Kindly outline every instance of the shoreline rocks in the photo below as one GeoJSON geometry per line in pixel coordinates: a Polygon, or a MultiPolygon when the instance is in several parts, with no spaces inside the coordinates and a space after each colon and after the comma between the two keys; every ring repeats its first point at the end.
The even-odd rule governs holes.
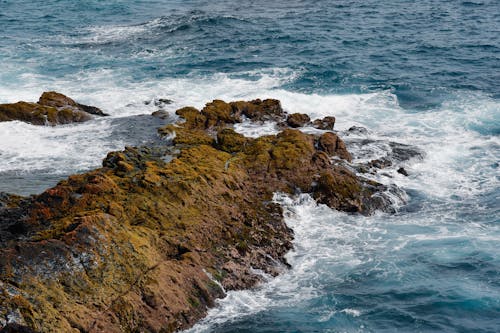
{"type": "Polygon", "coordinates": [[[370,215],[374,210],[388,208],[383,198],[384,185],[357,176],[345,164],[350,158],[343,142],[336,134],[329,132],[319,136],[288,128],[275,135],[248,138],[234,131],[231,127],[245,118],[255,121],[283,120],[285,114],[278,100],[243,101],[228,103],[216,99],[200,111],[189,106],[176,112],[184,121],[159,128],[158,133],[167,139],[163,145],[152,147],[128,147],[121,151],[108,153],[100,169],[71,176],[39,195],[24,197],[0,194],[0,332],[24,329],[30,332],[64,331],[69,332],[172,332],[190,327],[206,313],[227,290],[250,288],[262,281],[255,268],[274,276],[288,268],[284,255],[292,248],[293,232],[285,225],[282,208],[271,200],[274,193],[310,193],[318,201],[335,209],[370,215]]]}
{"type": "Polygon", "coordinates": [[[77,122],[84,122],[90,120],[94,116],[108,116],[103,111],[96,107],[80,104],[65,95],[53,91],[51,92],[44,92],[37,103],[25,102],[21,101],[16,103],[6,104],[0,104],[0,122],[17,120],[29,123],[35,125],[50,125],[52,126],[77,122]]]}

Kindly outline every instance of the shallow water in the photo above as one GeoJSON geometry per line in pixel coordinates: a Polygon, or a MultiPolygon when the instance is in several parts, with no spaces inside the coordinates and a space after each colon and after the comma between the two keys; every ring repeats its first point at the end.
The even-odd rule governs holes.
{"type": "MultiPolygon", "coordinates": [[[[390,141],[413,146],[423,154],[408,161],[394,160],[395,164],[375,178],[383,183],[397,185],[405,190],[409,202],[396,204],[397,213],[362,217],[336,212],[313,203],[307,196],[296,199],[276,197],[289,211],[287,222],[295,231],[294,250],[288,256],[292,269],[255,290],[230,293],[192,332],[500,332],[499,172],[500,150],[500,3],[496,1],[321,1],[199,1],[87,1],[49,0],[42,5],[22,0],[0,0],[0,103],[37,99],[43,90],[58,90],[85,104],[96,105],[112,116],[82,124],[57,127],[37,127],[18,122],[0,123],[0,190],[25,194],[38,193],[69,174],[98,167],[108,151],[159,140],[154,131],[163,121],[147,116],[161,107],[169,112],[186,105],[200,107],[212,99],[278,98],[287,112],[307,112],[313,119],[332,114],[357,163],[393,154],[390,141]],[[173,104],[156,106],[154,101],[164,97],[173,100],[173,104]],[[347,132],[352,125],[366,127],[366,133],[347,132]],[[395,171],[402,165],[410,173],[407,178],[395,171]]],[[[275,131],[271,123],[261,127],[239,126],[238,130],[253,136],[275,131]]]]}

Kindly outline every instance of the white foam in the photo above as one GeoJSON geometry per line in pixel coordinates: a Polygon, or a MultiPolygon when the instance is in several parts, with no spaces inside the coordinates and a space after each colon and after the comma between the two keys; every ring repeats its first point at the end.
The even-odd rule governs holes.
{"type": "MultiPolygon", "coordinates": [[[[332,276],[336,266],[339,274],[332,279],[341,279],[341,274],[347,267],[352,268],[363,263],[366,259],[366,251],[371,251],[365,244],[363,249],[359,249],[358,240],[369,237],[364,235],[367,229],[376,236],[370,240],[374,243],[382,242],[381,238],[375,235],[381,230],[368,224],[351,219],[344,213],[334,212],[325,206],[316,204],[309,195],[303,195],[295,199],[277,194],[274,199],[285,207],[286,223],[294,230],[294,250],[287,254],[287,261],[292,265],[293,269],[284,273],[253,290],[235,291],[230,291],[225,298],[218,301],[216,307],[209,310],[208,316],[187,332],[210,332],[217,325],[250,316],[262,311],[268,311],[274,308],[283,308],[302,304],[320,297],[322,293],[320,280],[327,276],[332,276]]],[[[332,304],[332,311],[336,313],[341,312],[354,317],[361,315],[360,310],[350,309],[336,309],[332,304]]]]}
{"type": "Polygon", "coordinates": [[[449,210],[436,210],[436,207],[427,207],[420,211],[399,216],[380,214],[369,217],[357,216],[334,211],[323,205],[317,205],[308,194],[293,198],[276,193],[274,199],[284,207],[286,224],[294,230],[294,249],[285,256],[293,269],[269,281],[254,290],[236,291],[229,291],[226,298],[218,301],[216,307],[209,310],[208,316],[186,332],[193,333],[211,332],[219,325],[238,320],[243,320],[260,312],[280,313],[288,308],[311,309],[319,322],[327,322],[341,313],[356,319],[372,309],[346,307],[342,301],[329,302],[336,292],[333,286],[355,283],[351,279],[359,272],[364,277],[381,281],[401,281],[412,278],[411,267],[408,267],[408,251],[418,253],[426,251],[431,245],[435,250],[428,254],[430,260],[442,261],[459,260],[463,254],[445,251],[446,242],[461,243],[472,239],[476,242],[483,242],[483,246],[490,247],[497,243],[500,236],[500,226],[490,226],[486,228],[481,224],[456,224],[456,218],[448,218],[449,210]],[[324,303],[325,292],[329,292],[328,303],[324,303]],[[318,308],[318,299],[322,305],[318,308]]]}
{"type": "MultiPolygon", "coordinates": [[[[206,102],[214,99],[235,100],[249,100],[257,98],[276,98],[281,100],[284,109],[290,113],[297,112],[308,113],[312,119],[333,115],[337,118],[336,129],[345,131],[352,126],[361,126],[369,128],[367,138],[382,141],[395,141],[420,147],[426,154],[424,161],[413,161],[405,166],[411,177],[404,177],[392,169],[385,170],[388,177],[378,179],[423,192],[427,195],[446,199],[453,197],[465,198],[499,186],[498,171],[489,167],[500,160],[500,140],[498,136],[486,136],[475,131],[475,127],[486,126],[497,119],[500,107],[499,102],[479,94],[462,94],[437,109],[424,112],[411,112],[401,108],[395,95],[388,91],[364,94],[329,95],[307,94],[288,91],[279,87],[294,80],[301,73],[285,68],[272,68],[264,70],[232,74],[221,73],[204,77],[174,78],[137,82],[128,77],[128,73],[115,70],[101,70],[76,74],[57,79],[25,73],[22,78],[22,86],[5,84],[0,87],[0,102],[14,102],[20,100],[36,101],[43,90],[61,91],[82,103],[98,106],[115,117],[151,113],[159,108],[152,103],[144,104],[156,98],[167,98],[173,100],[173,104],[162,106],[167,111],[173,112],[178,108],[188,105],[202,108],[206,102]]],[[[237,130],[253,137],[277,132],[272,123],[267,123],[260,126],[245,124],[237,125],[237,130]]],[[[384,156],[388,150],[383,143],[366,147],[374,158],[384,156]]]]}
{"type": "Polygon", "coordinates": [[[123,41],[143,35],[146,33],[152,33],[153,29],[163,24],[165,18],[157,18],[142,24],[130,25],[113,25],[91,26],[79,30],[79,35],[70,37],[62,36],[60,37],[62,42],[67,44],[80,43],[87,43],[100,44],[123,41]]]}
{"type": "MultiPolygon", "coordinates": [[[[231,74],[221,73],[205,77],[175,78],[138,82],[134,82],[123,72],[108,70],[81,73],[57,79],[29,74],[23,75],[22,86],[5,84],[0,89],[0,102],[14,102],[20,100],[36,101],[43,90],[61,91],[82,103],[98,106],[115,117],[139,114],[148,114],[159,109],[152,102],[147,106],[144,102],[157,98],[170,98],[173,104],[163,106],[166,111],[172,111],[189,104],[201,109],[206,102],[214,99],[235,100],[250,100],[256,98],[278,98],[286,111],[307,113],[314,119],[332,115],[337,118],[336,129],[345,130],[353,126],[363,126],[369,129],[368,138],[387,142],[391,140],[420,147],[426,154],[424,161],[413,161],[405,166],[411,177],[404,177],[390,169],[385,172],[393,178],[378,179],[423,192],[427,195],[442,198],[458,197],[466,198],[499,185],[495,170],[490,167],[500,159],[500,140],[498,136],[485,136],[473,130],[478,126],[486,126],[496,119],[500,107],[498,102],[486,96],[465,94],[456,96],[453,102],[446,103],[438,109],[424,112],[410,112],[401,108],[395,95],[388,91],[364,94],[329,95],[307,94],[280,89],[283,84],[293,81],[300,73],[284,68],[274,68],[265,70],[231,74]]],[[[260,126],[245,124],[238,125],[237,129],[250,137],[277,132],[271,122],[260,126]]],[[[387,150],[384,144],[375,144],[368,148],[375,158],[385,155],[387,150]]]]}
{"type": "Polygon", "coordinates": [[[109,140],[110,130],[109,122],[103,119],[80,124],[53,127],[45,126],[36,126],[16,121],[0,123],[0,172],[32,172],[38,170],[50,171],[55,174],[73,172],[99,166],[102,160],[109,151],[121,148],[122,143],[109,140]]]}
{"type": "Polygon", "coordinates": [[[361,315],[361,311],[355,309],[347,308],[340,311],[344,313],[345,313],[354,317],[359,317],[361,315]]]}
{"type": "Polygon", "coordinates": [[[172,111],[184,106],[189,105],[201,108],[209,101],[214,99],[235,100],[272,97],[273,90],[285,83],[294,79],[296,73],[285,68],[266,69],[260,73],[248,72],[231,75],[221,73],[202,78],[169,78],[161,80],[134,82],[128,77],[126,72],[118,72],[110,70],[101,70],[90,72],[83,72],[56,79],[37,75],[24,74],[22,86],[5,84],[0,89],[0,103],[16,102],[20,100],[31,101],[36,101],[43,91],[56,90],[69,96],[81,103],[93,105],[100,108],[114,116],[122,116],[142,114],[149,114],[159,108],[153,104],[145,105],[144,101],[150,101],[154,98],[168,98],[175,102],[165,106],[165,110],[172,111]],[[254,78],[252,80],[241,78],[241,76],[254,78]]]}

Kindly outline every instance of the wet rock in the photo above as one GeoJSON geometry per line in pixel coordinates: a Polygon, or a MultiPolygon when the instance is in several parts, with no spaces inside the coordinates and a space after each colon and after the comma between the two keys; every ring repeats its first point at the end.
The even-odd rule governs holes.
{"type": "Polygon", "coordinates": [[[207,119],[205,115],[201,114],[200,111],[193,107],[185,107],[176,111],[176,115],[180,116],[187,121],[183,124],[183,128],[190,129],[205,129],[206,127],[207,119]]]}
{"type": "Polygon", "coordinates": [[[153,112],[151,115],[154,117],[161,119],[168,119],[169,117],[169,113],[167,111],[161,110],[160,110],[153,112]]]}
{"type": "Polygon", "coordinates": [[[83,122],[92,119],[92,115],[106,116],[100,109],[90,106],[79,104],[66,96],[55,92],[46,92],[42,94],[38,103],[19,102],[10,104],[0,104],[0,121],[8,121],[17,120],[37,125],[52,125],[65,124],[77,122],[83,122]]]}
{"type": "Polygon", "coordinates": [[[306,114],[296,113],[295,113],[288,115],[288,116],[286,121],[288,125],[289,126],[293,128],[303,127],[304,126],[310,122],[310,117],[306,114]]]}
{"type": "Polygon", "coordinates": [[[154,105],[159,107],[163,107],[163,106],[172,104],[174,101],[170,99],[164,98],[154,99],[154,105]]]}
{"type": "Polygon", "coordinates": [[[70,109],[74,111],[80,111],[88,113],[93,115],[104,116],[109,116],[98,108],[93,106],[84,105],[76,102],[72,99],[62,94],[52,91],[48,92],[44,92],[39,99],[38,104],[46,106],[54,107],[58,109],[70,109]]]}
{"type": "Polygon", "coordinates": [[[166,98],[157,98],[159,99],[154,98],[154,99],[142,102],[146,105],[149,105],[153,104],[155,106],[162,108],[166,105],[169,105],[174,103],[174,101],[170,99],[166,98]]]}
{"type": "Polygon", "coordinates": [[[396,169],[400,168],[402,164],[412,159],[416,159],[420,160],[424,157],[424,153],[420,148],[410,145],[380,140],[362,139],[350,139],[348,142],[349,147],[357,151],[358,157],[365,159],[373,158],[373,155],[380,156],[367,162],[356,165],[356,168],[363,173],[369,172],[374,173],[379,170],[391,167],[396,169]]]}
{"type": "Polygon", "coordinates": [[[285,113],[281,106],[281,104],[278,100],[272,99],[267,99],[263,100],[257,99],[249,102],[243,101],[231,102],[230,104],[233,110],[234,117],[241,117],[242,115],[254,121],[283,121],[285,118],[285,113]]]}
{"type": "Polygon", "coordinates": [[[91,119],[90,115],[81,111],[75,111],[68,109],[59,110],[54,107],[43,106],[36,103],[18,102],[19,103],[7,104],[0,104],[0,121],[8,121],[17,120],[33,124],[34,125],[53,125],[64,124],[87,121],[91,119]]]}
{"type": "Polygon", "coordinates": [[[372,168],[383,169],[392,166],[392,161],[386,158],[381,158],[373,160],[369,162],[368,161],[368,166],[372,168]]]}
{"type": "Polygon", "coordinates": [[[401,167],[396,171],[399,173],[405,176],[409,176],[408,172],[404,169],[406,168],[401,167]]]}
{"type": "Polygon", "coordinates": [[[389,145],[391,149],[390,158],[398,162],[402,162],[407,161],[414,158],[418,159],[422,159],[425,155],[423,151],[417,147],[409,145],[399,143],[395,142],[390,142],[389,145]]]}
{"type": "Polygon", "coordinates": [[[366,128],[359,126],[353,126],[348,129],[348,133],[352,134],[363,135],[367,134],[368,132],[366,128]]]}
{"type": "Polygon", "coordinates": [[[337,156],[342,159],[344,159],[350,162],[352,161],[352,157],[349,152],[348,152],[344,142],[333,132],[329,132],[322,134],[318,141],[318,145],[321,150],[326,152],[329,156],[337,156]]]}
{"type": "Polygon", "coordinates": [[[313,121],[313,127],[323,130],[333,130],[336,119],[332,116],[328,116],[321,119],[317,119],[313,121]]]}
{"type": "Polygon", "coordinates": [[[28,198],[0,195],[0,319],[12,313],[19,314],[17,322],[35,331],[58,332],[116,332],[131,331],[172,332],[187,328],[206,315],[207,311],[226,290],[250,288],[262,280],[256,269],[275,276],[288,267],[284,256],[291,248],[292,232],[285,224],[281,207],[271,201],[275,192],[293,194],[308,192],[319,202],[344,211],[368,214],[389,204],[381,192],[386,189],[383,185],[358,177],[350,170],[331,161],[328,155],[350,158],[341,139],[335,133],[326,133],[319,137],[288,128],[276,135],[247,138],[230,128],[245,117],[261,121],[285,116],[276,100],[227,103],[215,100],[200,111],[189,107],[176,111],[184,121],[158,129],[159,135],[172,137],[171,143],[156,147],[128,147],[122,151],[108,153],[101,168],[72,176],[41,194],[28,198]]]}

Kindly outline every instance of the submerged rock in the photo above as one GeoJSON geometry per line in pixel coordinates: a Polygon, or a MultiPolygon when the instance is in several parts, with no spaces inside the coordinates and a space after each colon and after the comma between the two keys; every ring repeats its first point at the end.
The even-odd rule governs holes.
{"type": "Polygon", "coordinates": [[[160,108],[161,110],[164,106],[172,104],[175,102],[173,100],[166,98],[153,98],[155,99],[144,101],[143,103],[146,105],[151,105],[151,104],[160,108]]]}
{"type": "Polygon", "coordinates": [[[397,170],[398,173],[403,175],[405,176],[409,176],[409,175],[405,168],[401,167],[397,170]]]}
{"type": "Polygon", "coordinates": [[[320,137],[287,128],[277,135],[247,138],[230,128],[245,117],[258,121],[285,117],[278,100],[227,103],[217,100],[207,104],[201,111],[188,107],[175,112],[185,121],[160,128],[158,133],[171,139],[160,147],[128,147],[123,151],[109,153],[100,169],[70,177],[42,194],[26,198],[2,194],[0,200],[0,318],[6,318],[12,313],[17,314],[8,324],[0,322],[6,330],[18,327],[37,332],[63,331],[100,332],[146,331],[151,332],[171,332],[188,327],[205,315],[207,310],[224,291],[252,287],[262,280],[256,269],[275,276],[287,267],[284,256],[291,248],[292,232],[285,224],[281,207],[272,202],[273,192],[292,194],[310,192],[317,201],[336,209],[366,214],[385,207],[380,195],[385,186],[357,176],[330,156],[351,159],[341,139],[334,133],[326,133],[320,137]]]}
{"type": "Polygon", "coordinates": [[[151,115],[154,117],[161,119],[168,119],[169,117],[169,113],[167,111],[161,110],[156,110],[158,111],[154,111],[151,115]]]}
{"type": "Polygon", "coordinates": [[[77,103],[67,96],[54,92],[44,92],[37,103],[21,102],[6,104],[0,104],[0,121],[8,121],[17,120],[37,125],[52,125],[65,124],[77,122],[83,122],[92,119],[92,115],[105,116],[107,115],[98,108],[77,103]]]}

